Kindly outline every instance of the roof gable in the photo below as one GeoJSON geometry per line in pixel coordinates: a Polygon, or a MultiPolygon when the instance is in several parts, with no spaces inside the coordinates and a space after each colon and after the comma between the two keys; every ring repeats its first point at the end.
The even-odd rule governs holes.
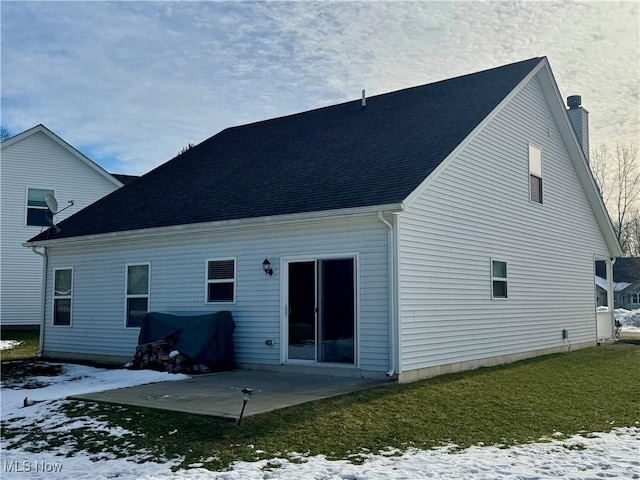
{"type": "Polygon", "coordinates": [[[43,125],[40,124],[31,128],[4,141],[0,145],[0,149],[5,149],[15,145],[37,133],[42,133],[65,150],[78,159],[92,170],[118,187],[122,186],[123,182],[113,176],[65,141],[43,125]]]}
{"type": "Polygon", "coordinates": [[[64,238],[181,225],[402,203],[543,59],[535,58],[529,60],[443,81],[367,98],[366,108],[362,108],[359,100],[224,130],[62,222],[59,233],[47,232],[33,240],[64,238]]]}

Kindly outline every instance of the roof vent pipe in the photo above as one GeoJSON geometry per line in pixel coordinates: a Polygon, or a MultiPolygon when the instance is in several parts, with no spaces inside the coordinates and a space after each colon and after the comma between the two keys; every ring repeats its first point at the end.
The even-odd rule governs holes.
{"type": "Polygon", "coordinates": [[[363,111],[366,107],[366,100],[365,89],[363,89],[362,92],[362,97],[361,108],[363,111]]]}

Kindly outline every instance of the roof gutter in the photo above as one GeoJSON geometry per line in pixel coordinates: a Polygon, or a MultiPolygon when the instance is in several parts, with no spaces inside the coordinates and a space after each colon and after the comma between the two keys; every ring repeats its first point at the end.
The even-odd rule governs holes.
{"type": "Polygon", "coordinates": [[[143,238],[147,240],[156,237],[163,237],[175,235],[190,235],[213,230],[228,230],[247,229],[265,226],[270,226],[276,223],[280,226],[296,225],[306,223],[312,220],[327,219],[349,216],[359,216],[371,213],[375,214],[379,211],[403,211],[403,203],[359,207],[335,210],[329,210],[280,215],[225,220],[213,222],[167,226],[90,235],[48,240],[40,240],[21,244],[26,247],[100,243],[117,239],[123,239],[134,240],[143,238]]]}
{"type": "Polygon", "coordinates": [[[41,299],[42,305],[42,309],[40,321],[39,336],[39,345],[36,354],[37,357],[42,357],[44,334],[45,323],[46,313],[46,295],[47,281],[48,259],[46,247],[41,247],[43,248],[42,252],[35,249],[38,247],[31,247],[32,251],[43,258],[42,290],[41,299]]]}

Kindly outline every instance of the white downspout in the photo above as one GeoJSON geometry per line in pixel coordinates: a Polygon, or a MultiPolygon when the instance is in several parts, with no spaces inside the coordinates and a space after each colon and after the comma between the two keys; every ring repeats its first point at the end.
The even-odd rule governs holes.
{"type": "Polygon", "coordinates": [[[46,297],[47,279],[48,259],[46,251],[46,247],[42,247],[44,251],[40,252],[35,249],[38,247],[30,247],[34,253],[43,257],[43,262],[42,295],[42,312],[40,321],[39,338],[39,346],[36,354],[37,358],[42,356],[45,323],[46,309],[46,297]]]}
{"type": "Polygon", "coordinates": [[[394,257],[395,250],[394,245],[394,230],[392,224],[385,219],[382,211],[378,211],[378,219],[389,229],[388,240],[388,261],[389,283],[389,308],[390,312],[389,333],[390,368],[386,375],[391,376],[396,373],[396,364],[395,360],[396,356],[396,303],[394,257]]]}

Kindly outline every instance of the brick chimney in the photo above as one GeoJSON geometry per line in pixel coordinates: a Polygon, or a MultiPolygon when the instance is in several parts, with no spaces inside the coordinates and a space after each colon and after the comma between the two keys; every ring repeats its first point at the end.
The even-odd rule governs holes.
{"type": "Polygon", "coordinates": [[[568,114],[574,130],[587,160],[589,162],[589,132],[588,111],[581,106],[581,96],[578,95],[575,95],[567,97],[568,114]]]}

